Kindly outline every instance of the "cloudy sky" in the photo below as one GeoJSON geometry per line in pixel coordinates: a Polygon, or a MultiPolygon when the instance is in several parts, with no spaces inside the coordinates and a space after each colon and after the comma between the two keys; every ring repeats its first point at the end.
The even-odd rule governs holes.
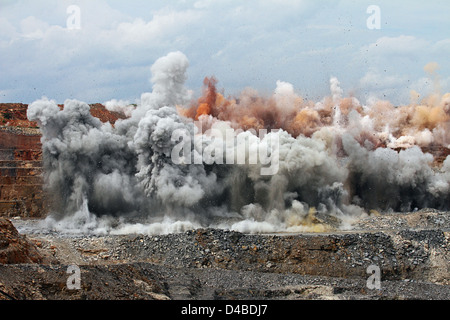
{"type": "Polygon", "coordinates": [[[333,76],[338,78],[346,95],[354,95],[364,103],[373,98],[388,99],[397,104],[408,103],[411,89],[425,95],[436,88],[434,78],[424,71],[424,66],[431,61],[438,64],[439,90],[450,93],[450,20],[448,16],[450,5],[446,0],[409,1],[393,0],[321,0],[265,0],[253,1],[197,0],[160,1],[136,0],[125,1],[113,0],[62,0],[22,1],[0,0],[0,102],[18,102],[29,103],[44,96],[61,103],[69,97],[90,103],[103,102],[115,98],[133,102],[144,92],[151,91],[150,68],[156,59],[172,51],[181,51],[188,57],[190,64],[186,86],[196,92],[200,91],[204,77],[214,75],[219,81],[218,86],[227,95],[235,95],[248,86],[268,95],[275,89],[277,80],[291,82],[298,94],[308,99],[316,101],[329,94],[329,79],[333,76]],[[380,14],[367,10],[370,5],[377,5],[380,14]]]}

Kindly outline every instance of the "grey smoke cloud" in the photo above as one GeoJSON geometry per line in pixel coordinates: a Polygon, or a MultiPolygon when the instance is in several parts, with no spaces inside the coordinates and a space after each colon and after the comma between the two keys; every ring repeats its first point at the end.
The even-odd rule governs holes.
{"type": "MultiPolygon", "coordinates": [[[[187,57],[182,52],[172,52],[156,61],[151,68],[152,92],[143,93],[137,106],[130,111],[130,118],[116,121],[114,127],[91,116],[88,104],[74,100],[66,100],[62,111],[54,101],[43,99],[33,102],[28,109],[28,118],[39,123],[42,135],[46,190],[52,195],[52,214],[47,221],[52,227],[87,232],[155,232],[176,231],[199,226],[219,226],[245,231],[261,231],[302,230],[312,211],[344,220],[358,216],[371,209],[382,210],[411,210],[428,206],[443,209],[449,209],[450,159],[446,160],[439,172],[431,168],[432,156],[415,147],[399,152],[386,148],[376,148],[368,142],[361,144],[358,139],[373,125],[370,119],[351,112],[344,121],[322,128],[309,137],[301,135],[294,137],[282,129],[262,137],[246,132],[238,133],[248,136],[245,158],[249,158],[259,142],[269,137],[278,141],[278,169],[274,175],[261,175],[262,164],[191,163],[185,164],[173,163],[172,152],[179,141],[173,139],[173,132],[181,130],[191,138],[190,151],[199,156],[204,148],[216,143],[224,144],[223,153],[219,157],[225,158],[228,149],[237,147],[198,131],[192,120],[180,115],[176,108],[188,105],[191,97],[184,85],[189,64],[187,57]],[[343,155],[335,152],[338,141],[342,144],[343,155]]],[[[290,84],[279,82],[276,92],[281,105],[297,99],[290,84]]],[[[333,103],[337,109],[335,113],[340,115],[339,101],[343,95],[336,77],[330,80],[333,103]]],[[[227,121],[216,121],[217,128],[229,128],[227,121]]]]}

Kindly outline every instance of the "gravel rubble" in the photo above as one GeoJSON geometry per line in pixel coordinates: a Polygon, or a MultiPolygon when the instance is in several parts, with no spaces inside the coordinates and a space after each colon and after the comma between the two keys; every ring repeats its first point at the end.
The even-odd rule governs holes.
{"type": "Polygon", "coordinates": [[[0,296],[32,299],[246,299],[314,299],[362,300],[369,299],[450,299],[450,275],[449,262],[450,222],[449,213],[435,210],[421,210],[410,213],[372,214],[355,223],[352,230],[321,233],[275,234],[246,234],[228,230],[205,228],[172,234],[158,235],[131,234],[125,235],[60,235],[50,232],[33,231],[34,220],[14,220],[15,227],[33,241],[45,259],[46,263],[30,265],[0,265],[0,296]],[[74,292],[67,289],[63,280],[67,278],[67,266],[76,264],[82,271],[82,288],[74,292]],[[372,273],[368,272],[369,265],[379,267],[381,284],[380,289],[371,289],[367,281],[372,273]],[[31,290],[32,281],[42,283],[31,290]]]}

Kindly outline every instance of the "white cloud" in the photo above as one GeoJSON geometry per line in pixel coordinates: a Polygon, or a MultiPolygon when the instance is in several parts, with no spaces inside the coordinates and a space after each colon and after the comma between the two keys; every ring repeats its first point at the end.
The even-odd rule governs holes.
{"type": "Polygon", "coordinates": [[[411,90],[408,77],[404,75],[397,75],[387,74],[375,68],[371,68],[359,81],[359,91],[361,98],[365,98],[367,101],[374,100],[389,100],[395,104],[403,104],[409,102],[409,94],[411,90]]]}
{"type": "Polygon", "coordinates": [[[401,35],[396,37],[388,37],[386,36],[379,38],[376,42],[364,47],[360,50],[365,51],[374,56],[390,56],[394,55],[396,56],[403,55],[401,56],[418,54],[429,45],[428,41],[412,36],[401,35]]]}
{"type": "Polygon", "coordinates": [[[375,99],[388,100],[397,105],[407,104],[411,102],[411,92],[414,91],[422,98],[435,93],[442,94],[450,88],[450,77],[433,79],[426,75],[416,78],[412,78],[404,74],[388,74],[372,67],[359,81],[359,92],[366,101],[375,99]]]}
{"type": "Polygon", "coordinates": [[[28,39],[41,39],[43,38],[46,31],[49,27],[49,24],[41,20],[40,20],[33,16],[30,16],[20,21],[21,32],[21,36],[28,39]]]}
{"type": "Polygon", "coordinates": [[[0,17],[0,40],[9,41],[16,33],[16,28],[11,24],[9,20],[3,17],[0,17]]]}
{"type": "MultiPolygon", "coordinates": [[[[218,77],[220,86],[228,92],[236,92],[248,85],[263,90],[272,90],[277,80],[288,81],[303,94],[316,96],[328,90],[328,81],[331,74],[337,76],[347,91],[357,86],[375,90],[405,87],[424,76],[423,67],[428,61],[438,61],[445,78],[450,66],[447,58],[450,51],[450,40],[444,30],[433,30],[433,37],[428,37],[422,30],[427,30],[423,16],[421,27],[402,29],[404,12],[388,10],[388,2],[379,1],[385,23],[378,33],[365,28],[366,7],[346,1],[335,1],[324,4],[308,0],[296,1],[282,0],[244,1],[207,0],[170,2],[134,0],[130,2],[99,0],[58,1],[54,0],[33,1],[25,0],[5,5],[0,12],[0,71],[8,76],[0,80],[0,88],[18,101],[31,102],[42,94],[61,100],[69,96],[90,102],[107,101],[112,99],[133,100],[149,88],[150,66],[159,57],[175,50],[183,51],[190,60],[189,76],[187,85],[196,90],[201,86],[203,77],[214,75],[218,77]],[[66,29],[66,7],[74,3],[80,7],[81,30],[66,29]],[[390,28],[391,22],[395,20],[395,30],[390,28]]],[[[412,13],[419,12],[418,8],[425,5],[427,14],[442,18],[443,13],[425,4],[414,6],[412,13]]]]}
{"type": "Polygon", "coordinates": [[[200,1],[196,1],[193,6],[197,9],[204,9],[209,7],[216,1],[212,0],[198,0],[200,1]]]}
{"type": "Polygon", "coordinates": [[[198,21],[201,17],[201,13],[190,10],[188,11],[183,11],[179,12],[175,11],[164,11],[154,14],[153,19],[147,22],[142,19],[138,18],[131,22],[120,23],[116,29],[111,31],[111,36],[116,38],[116,40],[122,45],[126,45],[131,43],[140,44],[153,40],[163,38],[174,33],[182,30],[188,26],[189,24],[198,21]]]}
{"type": "Polygon", "coordinates": [[[443,53],[450,54],[450,38],[449,38],[438,41],[439,42],[434,43],[433,50],[438,53],[443,53]]]}
{"type": "Polygon", "coordinates": [[[376,69],[370,69],[360,80],[360,85],[364,87],[373,88],[387,89],[392,88],[397,88],[406,84],[409,77],[404,76],[392,75],[384,75],[376,69]]]}

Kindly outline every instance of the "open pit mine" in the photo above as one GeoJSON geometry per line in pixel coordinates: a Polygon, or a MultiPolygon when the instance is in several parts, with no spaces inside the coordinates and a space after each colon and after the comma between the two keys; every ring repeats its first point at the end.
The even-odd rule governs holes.
{"type": "Polygon", "coordinates": [[[237,96],[227,96],[215,77],[205,77],[199,98],[185,87],[188,59],[182,52],[173,52],[155,61],[151,68],[153,88],[132,104],[114,100],[95,105],[68,99],[62,105],[44,97],[28,105],[16,103],[0,103],[0,299],[10,300],[33,299],[154,299],[158,300],[201,299],[450,299],[449,249],[450,233],[450,94],[435,93],[419,99],[416,92],[405,105],[395,106],[388,101],[377,101],[365,106],[355,97],[345,97],[337,78],[330,78],[330,95],[319,101],[309,101],[298,94],[290,83],[278,81],[272,95],[265,96],[248,87],[237,96]]]}

